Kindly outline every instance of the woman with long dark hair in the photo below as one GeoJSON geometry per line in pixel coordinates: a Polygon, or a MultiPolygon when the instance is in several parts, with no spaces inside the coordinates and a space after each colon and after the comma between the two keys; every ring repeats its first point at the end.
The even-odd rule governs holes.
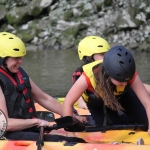
{"type": "MultiPolygon", "coordinates": [[[[78,99],[82,94],[84,92],[88,89],[90,91],[94,93],[97,98],[92,99],[92,97],[88,99],[87,105],[96,124],[96,126],[105,126],[108,124],[129,124],[133,123],[149,125],[150,127],[150,97],[136,70],[134,58],[133,57],[129,50],[128,50],[122,46],[115,46],[110,49],[104,56],[104,60],[99,60],[83,66],[83,72],[82,74],[72,87],[68,93],[63,104],[63,116],[72,115],[72,109],[71,109],[73,105],[78,99]],[[124,123],[120,117],[120,115],[124,111],[128,118],[124,123]]],[[[150,135],[150,131],[148,127],[148,132],[150,135]]]]}

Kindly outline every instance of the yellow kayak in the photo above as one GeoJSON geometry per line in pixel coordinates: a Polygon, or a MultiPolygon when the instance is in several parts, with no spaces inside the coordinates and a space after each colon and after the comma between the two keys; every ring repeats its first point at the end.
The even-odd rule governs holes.
{"type": "MultiPolygon", "coordinates": [[[[44,147],[43,145],[42,150],[78,150],[103,150],[101,149],[109,150],[150,150],[150,137],[147,132],[143,131],[125,130],[109,130],[103,133],[99,131],[97,132],[77,132],[75,133],[77,137],[83,138],[84,140],[88,142],[89,143],[79,143],[72,146],[65,146],[65,142],[44,142],[44,147]]],[[[35,141],[14,141],[0,140],[0,150],[36,150],[37,146],[35,141]]],[[[89,115],[89,111],[84,109],[78,108],[77,104],[74,105],[76,109],[80,115],[89,115]]],[[[53,134],[66,135],[66,131],[63,129],[57,129],[59,130],[54,130],[49,134],[53,134]]],[[[47,111],[46,109],[36,103],[35,104],[36,110],[39,111],[47,111]]],[[[63,102],[64,98],[58,98],[57,100],[61,103],[63,102]]],[[[60,117],[58,114],[54,114],[56,119],[60,117]]]]}
{"type": "MultiPolygon", "coordinates": [[[[115,145],[113,144],[108,144],[94,143],[90,143],[84,144],[80,143],[73,146],[64,146],[64,143],[62,142],[44,142],[44,147],[43,145],[42,150],[75,150],[103,150],[101,149],[110,150],[148,150],[150,149],[150,145],[141,145],[125,144],[127,143],[115,145]]],[[[0,141],[0,150],[36,150],[37,148],[36,142],[30,141],[0,141]]]]}
{"type": "MultiPolygon", "coordinates": [[[[138,150],[138,148],[143,150],[148,149],[150,148],[150,137],[147,132],[143,131],[125,130],[109,130],[103,133],[99,131],[100,132],[77,132],[75,133],[77,137],[83,138],[86,141],[90,143],[86,144],[78,144],[72,147],[72,149],[74,148],[81,147],[78,149],[85,149],[85,148],[94,150],[101,149],[104,147],[109,150],[110,149],[117,149],[119,150],[134,149],[138,150]],[[136,145],[139,139],[142,138],[144,142],[144,145],[136,145]],[[112,145],[116,144],[115,145],[115,146],[112,145]]],[[[77,103],[74,105],[76,110],[78,111],[79,115],[88,115],[90,114],[89,111],[84,109],[78,108],[77,103]]],[[[66,131],[62,129],[58,129],[60,130],[54,130],[50,133],[52,134],[55,134],[66,135],[66,131]]],[[[45,111],[47,110],[37,104],[36,105],[36,109],[39,111],[45,111]]],[[[58,102],[63,103],[64,98],[57,98],[58,102]]],[[[59,118],[60,116],[56,114],[55,113],[55,118],[59,118]]]]}

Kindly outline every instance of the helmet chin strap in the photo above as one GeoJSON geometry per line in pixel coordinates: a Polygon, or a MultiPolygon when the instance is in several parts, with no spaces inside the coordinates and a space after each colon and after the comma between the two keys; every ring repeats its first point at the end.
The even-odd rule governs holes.
{"type": "Polygon", "coordinates": [[[8,73],[11,74],[13,73],[8,69],[8,68],[6,64],[3,64],[3,66],[8,73]]]}
{"type": "Polygon", "coordinates": [[[3,66],[5,69],[9,74],[13,74],[12,73],[8,68],[6,63],[5,62],[8,57],[6,57],[3,61],[3,66]]]}

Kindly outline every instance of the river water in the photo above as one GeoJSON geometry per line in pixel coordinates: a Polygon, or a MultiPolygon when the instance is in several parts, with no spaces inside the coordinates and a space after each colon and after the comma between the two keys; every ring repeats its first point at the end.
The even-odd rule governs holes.
{"type": "MultiPolygon", "coordinates": [[[[78,55],[76,50],[38,50],[36,51],[27,51],[27,55],[23,58],[24,61],[22,65],[21,65],[25,70],[34,82],[44,91],[52,96],[56,97],[61,96],[65,96],[72,85],[71,78],[72,74],[76,68],[80,66],[83,62],[79,60],[78,55]]],[[[150,59],[150,53],[135,51],[137,52],[132,52],[136,62],[136,67],[139,74],[139,75],[144,83],[150,84],[150,65],[149,67],[150,59]]]]}

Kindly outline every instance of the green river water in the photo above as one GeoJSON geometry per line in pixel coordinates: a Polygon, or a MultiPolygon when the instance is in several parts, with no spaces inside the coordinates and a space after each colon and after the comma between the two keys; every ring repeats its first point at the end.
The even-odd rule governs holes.
{"type": "MultiPolygon", "coordinates": [[[[31,78],[42,90],[51,95],[55,97],[61,96],[65,96],[72,85],[71,78],[72,74],[76,68],[80,66],[83,62],[79,60],[78,55],[76,50],[38,50],[36,51],[27,51],[27,55],[23,58],[24,61],[22,65],[21,65],[25,70],[31,78]]],[[[137,51],[139,52],[133,52],[133,55],[135,59],[136,63],[136,67],[140,77],[141,77],[142,81],[148,84],[150,84],[150,53],[145,52],[141,52],[137,51]]]]}

